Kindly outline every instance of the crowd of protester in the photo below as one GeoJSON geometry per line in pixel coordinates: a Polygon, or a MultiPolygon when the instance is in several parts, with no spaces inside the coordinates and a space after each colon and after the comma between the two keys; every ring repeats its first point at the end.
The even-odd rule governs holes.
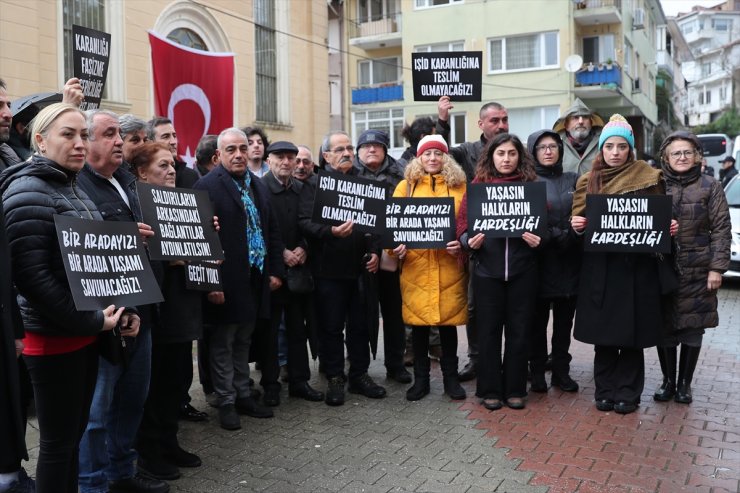
{"type": "Polygon", "coordinates": [[[317,166],[310,147],[285,141],[270,142],[263,128],[228,128],[200,140],[193,169],[178,157],[176,128],[168,118],[141,119],[104,110],[79,111],[82,89],[74,78],[64,88],[64,101],[41,109],[25,130],[30,148],[22,158],[6,144],[12,115],[4,82],[0,81],[0,218],[2,350],[0,389],[0,492],[167,492],[182,468],[200,467],[203,458],[179,446],[178,420],[205,421],[209,414],[190,405],[193,342],[197,340],[199,379],[223,429],[240,430],[243,416],[270,419],[281,402],[285,382],[288,397],[342,406],[347,391],[373,399],[385,398],[387,390],[369,375],[371,338],[369,318],[382,316],[386,379],[410,385],[405,399],[418,401],[430,393],[431,355],[439,358],[445,394],[454,400],[467,397],[460,382],[477,378],[475,394],[487,410],[525,408],[528,391],[547,392],[546,370],[552,370],[550,385],[568,393],[580,390],[570,374],[570,337],[594,346],[595,405],[598,410],[629,414],[638,408],[644,385],[644,348],[656,347],[664,380],[653,396],[656,401],[692,402],[691,384],[705,329],[718,325],[717,293],[729,264],[730,218],[721,184],[701,171],[701,144],[690,132],[674,132],[662,144],[657,169],[638,159],[634,133],[627,120],[616,114],[606,123],[578,99],[550,129],[538,130],[524,141],[509,132],[507,108],[493,102],[480,108],[480,139],[454,147],[449,146],[449,97],[439,99],[437,121],[421,117],[403,129],[409,146],[398,161],[389,154],[389,136],[377,128],[361,132],[354,146],[346,131],[330,131],[321,144],[317,166]],[[205,190],[214,206],[213,225],[223,246],[222,289],[204,293],[185,289],[185,261],[150,261],[165,301],[156,304],[81,312],[75,308],[56,237],[53,215],[136,223],[142,239],[156,234],[143,220],[136,183],[205,190]],[[379,237],[358,231],[351,221],[332,227],[312,220],[318,167],[326,172],[374,180],[395,197],[452,197],[457,221],[454,239],[441,249],[381,248],[379,237]],[[658,195],[672,195],[672,254],[583,252],[588,194],[658,195]],[[525,233],[515,238],[493,238],[469,230],[467,184],[545,182],[548,213],[545,234],[525,233]],[[23,374],[30,377],[41,436],[35,482],[23,470],[27,400],[22,391],[23,374]],[[101,334],[116,330],[128,341],[125,365],[100,356],[101,334]],[[468,362],[459,369],[457,327],[466,325],[469,349],[468,362]],[[313,388],[309,356],[318,357],[327,388],[313,388]],[[250,363],[259,366],[260,382],[253,380],[250,363]],[[548,352],[547,327],[552,325],[551,348],[548,352]]]}

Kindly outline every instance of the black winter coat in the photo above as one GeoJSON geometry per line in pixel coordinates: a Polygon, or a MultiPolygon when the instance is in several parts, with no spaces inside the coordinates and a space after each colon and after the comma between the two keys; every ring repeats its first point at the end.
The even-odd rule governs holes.
{"type": "Polygon", "coordinates": [[[284,248],[275,214],[269,203],[269,191],[264,183],[251,172],[251,189],[258,212],[266,249],[263,273],[260,286],[253,287],[246,239],[247,217],[238,188],[232,177],[223,166],[219,165],[197,182],[193,188],[208,191],[220,224],[219,236],[225,255],[221,270],[225,303],[221,305],[206,304],[204,315],[205,321],[212,324],[247,323],[253,322],[258,318],[270,318],[270,300],[269,275],[284,278],[283,252],[284,248]]]}
{"type": "Polygon", "coordinates": [[[726,198],[720,183],[713,178],[702,174],[697,166],[681,176],[664,164],[663,170],[667,185],[667,193],[672,195],[674,217],[679,221],[679,230],[674,239],[676,264],[679,275],[679,288],[670,305],[671,309],[667,321],[668,331],[685,334],[701,331],[705,328],[717,326],[719,321],[717,309],[717,293],[707,291],[707,278],[710,270],[723,273],[728,269],[730,260],[731,228],[730,216],[726,198]]]}
{"type": "Polygon", "coordinates": [[[159,344],[188,342],[198,339],[202,336],[203,314],[203,291],[190,290],[186,289],[186,266],[180,265],[172,265],[168,262],[155,261],[151,264],[160,264],[157,269],[152,265],[154,271],[161,270],[161,279],[160,286],[165,301],[156,306],[156,314],[152,326],[152,342],[159,344]]]}
{"type": "Polygon", "coordinates": [[[104,319],[102,311],[78,311],[75,306],[66,276],[53,218],[55,214],[98,220],[103,219],[93,203],[75,181],[76,174],[43,157],[34,155],[29,162],[9,168],[0,175],[0,189],[2,193],[13,277],[18,293],[18,300],[25,330],[47,335],[66,336],[84,336],[97,335],[103,326],[104,319]]]}
{"type": "MultiPolygon", "coordinates": [[[[363,259],[364,255],[369,252],[380,254],[380,249],[378,237],[353,230],[352,234],[345,238],[335,237],[331,232],[332,227],[324,224],[314,223],[312,219],[315,187],[304,186],[300,197],[299,220],[299,225],[304,236],[309,244],[310,264],[314,277],[322,278],[348,280],[357,279],[365,269],[363,259]]],[[[333,173],[340,173],[327,166],[326,171],[333,173]]],[[[356,176],[356,168],[352,168],[348,173],[356,176]]]]}
{"type": "Polygon", "coordinates": [[[12,284],[10,262],[10,253],[3,218],[2,202],[0,202],[0,276],[0,345],[0,444],[0,470],[10,470],[19,466],[22,459],[29,460],[25,443],[25,425],[20,403],[20,390],[17,361],[15,347],[15,339],[22,339],[24,333],[21,318],[12,284]]]}
{"type": "MultiPolygon", "coordinates": [[[[573,194],[578,176],[572,172],[563,172],[562,159],[555,166],[534,165],[539,180],[546,184],[547,201],[548,241],[539,251],[539,296],[545,298],[554,298],[575,296],[577,291],[581,259],[581,244],[570,225],[573,194]]],[[[558,134],[547,129],[531,134],[527,143],[530,154],[536,157],[534,146],[545,135],[552,137],[556,142],[562,142],[558,134]]]]}
{"type": "MultiPolygon", "coordinates": [[[[471,182],[475,176],[478,161],[487,143],[488,142],[482,133],[478,141],[463,143],[455,147],[450,146],[449,151],[456,161],[462,167],[465,172],[468,182],[471,182]]],[[[449,146],[450,142],[449,136],[450,130],[449,123],[438,120],[436,127],[436,133],[442,135],[449,146]]]]}

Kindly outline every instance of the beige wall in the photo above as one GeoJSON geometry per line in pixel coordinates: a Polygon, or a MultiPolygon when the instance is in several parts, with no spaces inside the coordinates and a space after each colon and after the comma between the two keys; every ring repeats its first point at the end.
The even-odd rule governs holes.
{"type": "MultiPolygon", "coordinates": [[[[316,147],[328,129],[329,119],[327,50],[323,45],[327,36],[327,14],[325,1],[286,0],[288,8],[289,22],[284,31],[296,37],[286,37],[288,61],[285,66],[287,73],[279,73],[279,77],[289,77],[287,95],[288,117],[285,125],[265,127],[271,140],[288,139],[316,147]]],[[[63,83],[60,71],[61,42],[59,13],[60,9],[58,0],[3,0],[0,4],[0,76],[6,80],[10,97],[14,98],[35,92],[59,90],[63,83]]],[[[151,68],[147,30],[153,30],[162,12],[174,2],[158,0],[106,0],[123,4],[122,37],[113,39],[112,44],[123,43],[125,87],[122,100],[104,101],[103,105],[120,112],[129,111],[145,119],[153,116],[151,68]]],[[[235,125],[253,124],[255,118],[254,59],[254,28],[252,22],[252,0],[207,0],[202,3],[226,36],[230,50],[236,54],[235,71],[235,125]]],[[[109,73],[109,84],[116,74],[109,73]]]]}

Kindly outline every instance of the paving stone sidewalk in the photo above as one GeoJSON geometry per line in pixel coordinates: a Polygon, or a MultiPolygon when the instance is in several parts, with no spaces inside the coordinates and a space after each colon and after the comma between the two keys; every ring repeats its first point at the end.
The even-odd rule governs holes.
{"type": "MultiPolygon", "coordinates": [[[[183,478],[171,482],[172,492],[213,493],[264,491],[271,492],[551,492],[608,493],[677,492],[740,492],[740,400],[735,393],[740,389],[740,282],[726,283],[720,293],[720,327],[707,332],[693,388],[695,401],[691,406],[653,403],[652,396],[661,376],[654,349],[646,350],[646,383],[640,410],[628,416],[598,412],[593,408],[592,347],[573,342],[572,376],[581,384],[580,392],[571,394],[552,389],[546,394],[531,394],[525,411],[502,410],[489,413],[473,398],[474,382],[466,383],[469,399],[456,403],[443,396],[439,365],[432,366],[432,394],[418,402],[407,402],[403,396],[408,386],[386,381],[381,355],[371,366],[370,374],[390,391],[387,398],[376,401],[347,393],[347,404],[336,408],[289,398],[285,389],[274,419],[261,420],[242,417],[242,431],[228,432],[219,428],[216,411],[208,407],[197,383],[191,390],[195,406],[210,413],[208,423],[182,423],[181,444],[202,456],[204,464],[199,469],[183,470],[183,478]]],[[[33,419],[29,424],[28,441],[33,458],[27,469],[34,471],[38,436],[33,419]]],[[[459,329],[461,355],[466,354],[464,330],[459,329]]],[[[324,391],[325,381],[316,376],[312,384],[324,391]]]]}

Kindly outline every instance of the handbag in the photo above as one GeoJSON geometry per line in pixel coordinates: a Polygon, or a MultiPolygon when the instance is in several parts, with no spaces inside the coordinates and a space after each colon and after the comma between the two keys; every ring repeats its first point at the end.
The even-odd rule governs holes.
{"type": "Polygon", "coordinates": [[[130,357],[127,348],[127,344],[125,339],[121,334],[121,329],[118,324],[111,330],[101,332],[98,337],[99,349],[100,355],[107,360],[110,364],[118,366],[128,367],[130,357]]]}
{"type": "Polygon", "coordinates": [[[314,291],[314,281],[310,270],[306,264],[302,264],[292,267],[288,267],[286,273],[286,281],[288,289],[290,292],[298,294],[306,294],[314,291]]]}
{"type": "Polygon", "coordinates": [[[381,254],[380,264],[379,268],[384,271],[391,272],[397,272],[399,265],[399,261],[398,257],[392,256],[388,254],[386,250],[383,250],[381,254]]]}

